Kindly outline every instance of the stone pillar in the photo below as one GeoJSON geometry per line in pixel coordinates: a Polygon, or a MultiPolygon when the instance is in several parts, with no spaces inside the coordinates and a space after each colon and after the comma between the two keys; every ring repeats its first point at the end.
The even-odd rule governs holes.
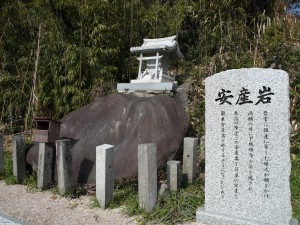
{"type": "Polygon", "coordinates": [[[113,197],[114,187],[114,146],[106,144],[99,146],[96,147],[96,197],[100,205],[103,209],[107,208],[113,197]]]}
{"type": "Polygon", "coordinates": [[[4,134],[0,133],[0,172],[4,171],[4,146],[3,139],[4,141],[3,135],[4,134]]]}
{"type": "Polygon", "coordinates": [[[158,51],[156,55],[156,59],[155,63],[156,61],[155,66],[155,79],[159,79],[158,69],[159,57],[159,52],[158,51]]]}
{"type": "Polygon", "coordinates": [[[205,136],[202,136],[200,139],[200,159],[201,161],[205,161],[205,136]]]}
{"type": "Polygon", "coordinates": [[[38,173],[37,184],[38,188],[43,189],[48,189],[51,187],[52,177],[52,172],[53,152],[53,144],[45,143],[39,143],[39,152],[38,169],[38,173]]]}
{"type": "Polygon", "coordinates": [[[138,147],[138,188],[139,204],[140,208],[141,208],[148,212],[151,212],[155,206],[157,201],[157,149],[156,144],[139,144],[138,147]]]}
{"type": "Polygon", "coordinates": [[[185,182],[192,183],[194,180],[196,175],[197,157],[197,150],[198,138],[196,138],[186,137],[184,139],[183,161],[183,177],[185,182]]]}
{"type": "Polygon", "coordinates": [[[144,54],[140,53],[139,64],[139,69],[138,78],[136,79],[141,80],[143,78],[142,75],[142,59],[143,55],[144,54]]]}
{"type": "Polygon", "coordinates": [[[168,161],[167,164],[167,179],[168,189],[171,191],[179,191],[181,182],[181,174],[180,165],[180,161],[168,161]]]}
{"type": "Polygon", "coordinates": [[[19,182],[23,181],[26,175],[26,169],[25,154],[24,137],[22,136],[15,136],[13,139],[13,175],[17,178],[19,182]]]}
{"type": "Polygon", "coordinates": [[[67,139],[63,139],[65,140],[57,140],[56,143],[56,161],[57,167],[58,185],[59,193],[63,195],[63,194],[67,193],[72,186],[73,185],[72,172],[72,165],[71,144],[71,140],[67,139]]]}

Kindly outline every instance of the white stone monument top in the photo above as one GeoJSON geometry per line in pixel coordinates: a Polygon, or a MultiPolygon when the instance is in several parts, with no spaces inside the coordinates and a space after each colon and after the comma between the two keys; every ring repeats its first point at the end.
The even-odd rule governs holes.
{"type": "Polygon", "coordinates": [[[152,83],[171,82],[175,81],[173,77],[169,76],[169,63],[171,59],[178,59],[182,57],[182,55],[180,51],[179,46],[176,40],[176,36],[167,37],[156,39],[144,39],[144,43],[140,46],[136,47],[132,47],[130,50],[132,53],[139,54],[138,61],[139,59],[139,67],[138,78],[135,80],[131,80],[131,83],[152,83]],[[146,63],[145,67],[143,64],[144,61],[146,63]],[[143,67],[145,68],[143,71],[143,67]]]}
{"type": "Polygon", "coordinates": [[[197,221],[209,225],[282,225],[297,224],[292,218],[291,196],[289,179],[291,169],[290,156],[289,89],[289,78],[287,73],[281,70],[251,68],[225,71],[207,78],[205,82],[205,99],[206,152],[205,185],[205,206],[197,210],[197,221]]]}

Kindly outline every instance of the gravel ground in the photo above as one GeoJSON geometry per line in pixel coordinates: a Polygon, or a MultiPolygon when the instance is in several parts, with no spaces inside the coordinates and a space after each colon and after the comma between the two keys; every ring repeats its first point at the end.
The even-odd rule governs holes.
{"type": "Polygon", "coordinates": [[[21,221],[34,225],[77,225],[86,224],[91,225],[98,224],[96,225],[103,224],[137,224],[134,217],[129,217],[121,213],[121,208],[104,210],[97,208],[90,209],[89,205],[90,201],[90,196],[83,196],[78,199],[68,199],[54,194],[48,191],[32,193],[27,192],[25,186],[21,185],[7,185],[2,181],[0,181],[0,212],[4,214],[15,218],[21,221]]]}
{"type": "MultiPolygon", "coordinates": [[[[90,208],[89,206],[91,197],[87,196],[82,196],[77,199],[68,199],[54,194],[49,191],[31,193],[26,190],[26,186],[22,185],[6,185],[4,181],[0,181],[0,212],[23,222],[33,225],[100,225],[108,225],[137,224],[135,217],[129,217],[121,212],[121,208],[103,210],[99,208],[90,208]]],[[[196,225],[201,225],[194,222],[185,223],[185,224],[196,225]]]]}

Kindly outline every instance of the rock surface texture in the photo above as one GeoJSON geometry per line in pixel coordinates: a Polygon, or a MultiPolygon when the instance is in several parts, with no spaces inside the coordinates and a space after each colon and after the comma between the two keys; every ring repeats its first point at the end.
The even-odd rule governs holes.
{"type": "MultiPolygon", "coordinates": [[[[131,177],[136,176],[138,171],[137,154],[138,144],[153,143],[157,144],[157,153],[158,167],[177,154],[181,147],[183,139],[188,127],[188,117],[186,112],[170,97],[162,95],[147,98],[143,98],[130,95],[120,94],[112,94],[74,111],[64,117],[61,121],[60,138],[67,138],[72,140],[72,155],[73,163],[72,167],[74,180],[80,183],[95,183],[95,166],[96,146],[104,144],[110,144],[115,146],[115,174],[116,178],[131,177]]],[[[28,164],[35,168],[37,164],[38,156],[38,148],[36,144],[28,151],[26,160],[28,164]]]]}

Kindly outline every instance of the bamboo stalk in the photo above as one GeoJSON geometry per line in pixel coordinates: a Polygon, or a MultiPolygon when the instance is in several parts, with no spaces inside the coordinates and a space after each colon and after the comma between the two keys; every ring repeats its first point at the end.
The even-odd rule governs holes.
{"type": "Polygon", "coordinates": [[[35,69],[33,75],[33,90],[32,95],[33,93],[32,101],[32,105],[35,105],[36,104],[35,100],[38,100],[35,94],[36,90],[37,76],[38,71],[38,67],[40,55],[40,46],[41,36],[42,28],[42,24],[39,24],[38,38],[37,43],[36,57],[35,64],[35,69]]]}
{"type": "MultiPolygon", "coordinates": [[[[28,121],[31,113],[33,117],[34,108],[36,108],[36,100],[38,100],[35,93],[36,91],[37,80],[38,68],[39,61],[40,55],[40,45],[41,39],[42,25],[40,22],[39,27],[38,35],[37,40],[37,46],[36,53],[35,68],[33,74],[33,84],[32,88],[29,102],[27,110],[27,113],[25,117],[25,130],[29,129],[28,128],[28,121]]],[[[32,120],[31,121],[32,123],[32,120]]]]}

